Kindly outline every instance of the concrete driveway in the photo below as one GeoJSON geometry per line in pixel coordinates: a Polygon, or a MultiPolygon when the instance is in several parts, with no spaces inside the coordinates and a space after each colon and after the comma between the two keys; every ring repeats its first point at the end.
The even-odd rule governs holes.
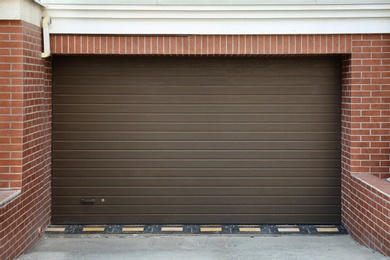
{"type": "Polygon", "coordinates": [[[33,250],[18,259],[23,260],[40,259],[51,260],[80,259],[89,260],[103,259],[105,260],[130,259],[187,260],[198,259],[205,260],[228,260],[273,259],[334,260],[383,260],[388,258],[367,248],[359,245],[348,235],[309,236],[305,235],[261,236],[239,235],[66,235],[50,235],[44,237],[41,241],[33,250]]]}

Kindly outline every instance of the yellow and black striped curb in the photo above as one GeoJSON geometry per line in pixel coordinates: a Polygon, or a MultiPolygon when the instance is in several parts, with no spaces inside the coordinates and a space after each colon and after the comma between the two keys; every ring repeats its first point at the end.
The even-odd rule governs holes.
{"type": "Polygon", "coordinates": [[[271,234],[300,234],[305,235],[348,234],[347,230],[342,225],[219,225],[215,224],[205,225],[185,225],[187,224],[167,225],[139,224],[137,225],[51,225],[46,228],[45,233],[50,234],[260,234],[268,235],[271,234]]]}

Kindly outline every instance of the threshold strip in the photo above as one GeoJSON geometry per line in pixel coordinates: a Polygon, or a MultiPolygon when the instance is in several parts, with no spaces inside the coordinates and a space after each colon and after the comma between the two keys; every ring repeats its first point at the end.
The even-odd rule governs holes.
{"type": "Polygon", "coordinates": [[[158,224],[138,224],[132,225],[51,225],[45,229],[45,234],[131,234],[233,234],[272,235],[294,234],[307,235],[339,235],[348,234],[347,230],[342,225],[267,225],[255,224],[251,225],[229,224],[201,224],[197,225],[183,224],[169,224],[164,225],[158,224]]]}

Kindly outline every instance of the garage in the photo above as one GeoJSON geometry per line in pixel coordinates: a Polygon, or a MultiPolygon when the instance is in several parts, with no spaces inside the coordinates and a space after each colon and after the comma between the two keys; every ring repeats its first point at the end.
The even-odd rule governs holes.
{"type": "Polygon", "coordinates": [[[163,224],[196,223],[209,224],[218,223],[315,224],[339,224],[341,217],[340,121],[341,77],[340,58],[336,56],[268,57],[199,57],[95,56],[55,56],[53,60],[53,168],[52,191],[53,197],[52,224],[97,223],[159,223],[163,224]]]}

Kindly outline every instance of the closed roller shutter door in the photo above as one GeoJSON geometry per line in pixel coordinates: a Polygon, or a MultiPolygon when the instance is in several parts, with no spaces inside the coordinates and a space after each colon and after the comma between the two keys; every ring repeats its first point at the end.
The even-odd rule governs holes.
{"type": "Polygon", "coordinates": [[[230,57],[96,57],[55,57],[53,69],[53,223],[294,223],[340,223],[340,60],[336,57],[265,58],[261,57],[234,58],[230,57]]]}

